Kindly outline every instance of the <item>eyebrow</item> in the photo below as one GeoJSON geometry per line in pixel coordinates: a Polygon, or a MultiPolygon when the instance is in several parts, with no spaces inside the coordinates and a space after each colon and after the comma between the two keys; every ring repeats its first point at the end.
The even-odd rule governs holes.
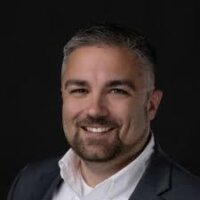
{"type": "Polygon", "coordinates": [[[105,85],[108,87],[113,87],[122,86],[126,86],[133,90],[136,90],[135,84],[131,81],[129,80],[112,80],[114,81],[110,81],[105,85]]]}
{"type": "MultiPolygon", "coordinates": [[[[107,84],[106,82],[106,87],[110,87],[125,86],[130,88],[130,89],[134,90],[136,89],[135,85],[132,81],[128,80],[111,80],[113,81],[109,81],[107,84]]],[[[74,79],[70,80],[67,80],[64,85],[64,87],[65,89],[70,86],[82,86],[82,87],[84,86],[85,87],[89,86],[88,82],[84,80],[79,80],[74,79]]]]}
{"type": "Polygon", "coordinates": [[[88,85],[87,81],[82,80],[78,80],[72,79],[74,80],[67,80],[64,85],[64,87],[65,89],[70,86],[86,86],[84,87],[88,86],[88,85]]]}

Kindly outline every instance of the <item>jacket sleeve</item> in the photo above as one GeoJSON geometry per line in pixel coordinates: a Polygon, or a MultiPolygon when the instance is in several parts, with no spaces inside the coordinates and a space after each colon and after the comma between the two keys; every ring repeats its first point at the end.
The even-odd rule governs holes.
{"type": "Polygon", "coordinates": [[[18,196],[18,192],[19,194],[21,189],[22,191],[22,188],[20,184],[20,180],[22,176],[22,175],[27,168],[29,166],[27,166],[23,168],[16,177],[13,182],[9,191],[8,195],[7,200],[20,200],[18,196]]]}

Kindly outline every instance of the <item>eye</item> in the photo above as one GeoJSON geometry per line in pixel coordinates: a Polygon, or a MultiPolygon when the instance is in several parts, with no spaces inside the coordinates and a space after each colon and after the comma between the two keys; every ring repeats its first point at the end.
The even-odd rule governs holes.
{"type": "Polygon", "coordinates": [[[70,94],[74,94],[77,95],[75,94],[79,95],[83,95],[88,93],[88,90],[84,88],[76,88],[78,89],[73,89],[69,90],[69,91],[70,94]]]}
{"type": "Polygon", "coordinates": [[[129,95],[129,94],[126,90],[118,88],[114,88],[110,90],[110,93],[114,94],[125,95],[129,95]]]}

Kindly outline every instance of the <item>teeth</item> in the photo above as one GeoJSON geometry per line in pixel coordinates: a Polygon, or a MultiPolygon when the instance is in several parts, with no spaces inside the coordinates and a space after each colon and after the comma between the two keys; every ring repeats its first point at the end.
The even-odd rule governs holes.
{"type": "Polygon", "coordinates": [[[108,127],[86,127],[86,130],[90,132],[96,133],[100,133],[108,131],[110,128],[108,127]]]}

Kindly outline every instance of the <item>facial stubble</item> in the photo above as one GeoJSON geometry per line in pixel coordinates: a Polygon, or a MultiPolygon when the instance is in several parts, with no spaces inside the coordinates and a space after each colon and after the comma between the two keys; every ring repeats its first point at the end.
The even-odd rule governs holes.
{"type": "Polygon", "coordinates": [[[73,139],[69,142],[72,148],[83,160],[93,162],[106,162],[112,160],[114,160],[122,151],[124,146],[122,142],[119,137],[119,132],[117,131],[110,133],[104,133],[107,134],[113,134],[112,136],[108,135],[108,137],[112,137],[112,143],[108,142],[105,138],[101,139],[91,138],[84,139],[81,134],[85,134],[86,133],[81,133],[81,131],[77,131],[75,134],[73,139]]]}

